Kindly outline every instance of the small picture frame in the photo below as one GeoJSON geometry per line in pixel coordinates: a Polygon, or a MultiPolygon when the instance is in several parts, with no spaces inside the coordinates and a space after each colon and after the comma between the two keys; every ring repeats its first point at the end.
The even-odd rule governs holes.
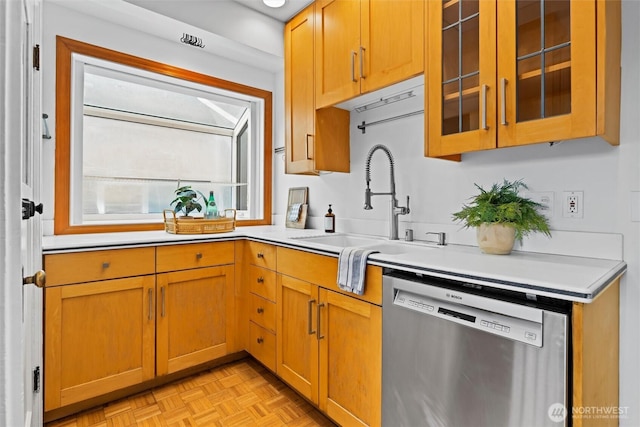
{"type": "Polygon", "coordinates": [[[308,187],[296,187],[289,189],[287,206],[285,220],[285,226],[288,228],[293,228],[304,229],[306,225],[307,212],[308,206],[308,187]]]}

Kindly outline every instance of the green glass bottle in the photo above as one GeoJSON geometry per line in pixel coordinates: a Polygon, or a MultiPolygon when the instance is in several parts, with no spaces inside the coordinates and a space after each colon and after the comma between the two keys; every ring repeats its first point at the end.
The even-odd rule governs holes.
{"type": "Polygon", "coordinates": [[[217,217],[218,213],[213,191],[210,191],[208,202],[205,213],[205,218],[208,219],[213,219],[217,217]]]}

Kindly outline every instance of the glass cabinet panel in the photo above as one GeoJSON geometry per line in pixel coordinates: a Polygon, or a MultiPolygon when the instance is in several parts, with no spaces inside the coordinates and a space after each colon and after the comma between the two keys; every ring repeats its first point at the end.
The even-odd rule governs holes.
{"type": "Polygon", "coordinates": [[[443,0],[442,6],[442,135],[449,135],[479,129],[480,121],[479,75],[480,71],[479,66],[480,47],[479,40],[479,5],[477,0],[443,0]]]}
{"type": "Polygon", "coordinates": [[[517,82],[517,108],[516,113],[518,122],[540,119],[571,113],[571,63],[570,0],[540,0],[536,1],[516,1],[517,82]]]}

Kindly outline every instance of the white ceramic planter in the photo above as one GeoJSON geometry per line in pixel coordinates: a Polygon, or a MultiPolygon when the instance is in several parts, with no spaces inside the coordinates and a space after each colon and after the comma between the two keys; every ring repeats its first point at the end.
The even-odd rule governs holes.
{"type": "Polygon", "coordinates": [[[502,224],[481,224],[477,229],[477,238],[478,244],[482,252],[489,254],[505,255],[510,253],[514,245],[515,239],[515,229],[513,226],[502,224]]]}

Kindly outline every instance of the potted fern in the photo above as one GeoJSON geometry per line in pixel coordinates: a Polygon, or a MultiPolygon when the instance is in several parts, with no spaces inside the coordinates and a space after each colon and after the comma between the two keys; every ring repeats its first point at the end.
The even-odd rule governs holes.
{"type": "Polygon", "coordinates": [[[465,227],[476,227],[479,248],[485,253],[494,254],[510,254],[516,239],[521,242],[524,237],[533,232],[540,232],[551,237],[547,218],[539,212],[544,206],[530,199],[519,195],[520,189],[529,189],[521,180],[510,182],[506,179],[501,184],[495,183],[488,191],[475,183],[480,193],[472,198],[471,203],[465,204],[461,210],[452,215],[455,220],[463,222],[465,227]]]}

